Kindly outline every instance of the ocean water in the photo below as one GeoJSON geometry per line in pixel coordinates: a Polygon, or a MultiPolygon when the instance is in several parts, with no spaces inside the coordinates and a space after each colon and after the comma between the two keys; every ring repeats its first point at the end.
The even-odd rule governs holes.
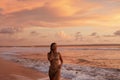
{"type": "MultiPolygon", "coordinates": [[[[66,52],[70,52],[79,53],[82,51],[87,51],[85,52],[90,51],[104,51],[108,52],[106,51],[112,52],[110,51],[117,52],[119,53],[120,51],[120,46],[76,46],[74,47],[60,47],[59,46],[58,51],[62,53],[66,52]]],[[[27,54],[32,53],[48,53],[50,51],[49,47],[0,47],[0,53],[10,54],[14,54],[18,53],[16,54],[23,53],[27,54]]]]}
{"type": "MultiPolygon", "coordinates": [[[[62,68],[62,77],[67,78],[71,80],[120,80],[120,70],[112,69],[107,69],[95,67],[85,66],[83,66],[75,64],[64,64],[62,68]]],[[[29,59],[20,58],[13,56],[15,55],[28,54],[32,54],[30,53],[35,54],[37,53],[42,54],[46,54],[50,51],[49,47],[1,47],[0,50],[0,56],[8,60],[13,60],[11,61],[17,62],[23,65],[23,66],[35,69],[44,73],[47,74],[49,69],[49,65],[50,65],[48,61],[37,61],[29,59]]],[[[120,47],[118,46],[81,46],[77,47],[79,46],[75,46],[73,47],[58,47],[58,51],[62,53],[61,54],[67,53],[68,57],[71,54],[78,54],[76,55],[72,55],[72,57],[75,57],[80,56],[78,55],[82,53],[87,54],[93,53],[97,54],[101,54],[102,56],[102,53],[107,54],[120,54],[120,47]]],[[[120,58],[120,56],[117,57],[120,58]]]]}

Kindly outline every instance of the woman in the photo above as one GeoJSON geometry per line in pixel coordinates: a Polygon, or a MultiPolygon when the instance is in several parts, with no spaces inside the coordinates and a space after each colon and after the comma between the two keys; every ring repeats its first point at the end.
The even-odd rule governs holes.
{"type": "Polygon", "coordinates": [[[60,73],[63,62],[63,60],[61,55],[58,51],[57,53],[57,44],[56,43],[52,43],[50,47],[50,52],[48,54],[48,59],[50,63],[49,72],[49,76],[50,80],[60,80],[60,73]]]}

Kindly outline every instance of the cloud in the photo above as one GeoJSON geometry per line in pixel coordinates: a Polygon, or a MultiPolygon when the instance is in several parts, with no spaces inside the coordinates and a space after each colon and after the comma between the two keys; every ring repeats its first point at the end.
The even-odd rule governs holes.
{"type": "Polygon", "coordinates": [[[91,33],[90,37],[91,36],[96,36],[97,34],[98,33],[95,32],[91,33]]]}
{"type": "Polygon", "coordinates": [[[3,26],[13,26],[22,27],[20,26],[27,27],[32,26],[49,27],[58,27],[75,26],[110,26],[119,25],[120,18],[118,17],[120,12],[119,10],[119,6],[117,6],[117,2],[116,2],[112,5],[115,5],[112,10],[112,11],[108,9],[110,4],[111,3],[107,3],[107,5],[102,4],[106,1],[99,2],[101,1],[83,0],[51,0],[13,0],[2,0],[4,1],[0,1],[0,6],[2,9],[1,14],[3,15],[1,16],[0,17],[0,27],[3,26]]]}
{"type": "Polygon", "coordinates": [[[76,32],[75,35],[75,40],[81,42],[82,44],[87,43],[87,44],[90,43],[96,43],[102,41],[100,34],[99,36],[97,32],[94,32],[89,35],[85,35],[80,32],[76,32]]]}
{"type": "Polygon", "coordinates": [[[94,32],[90,34],[91,37],[100,38],[100,35],[96,32],[94,32]]]}
{"type": "MultiPolygon", "coordinates": [[[[83,27],[84,26],[96,26],[101,27],[105,26],[108,27],[115,26],[119,26],[120,20],[120,6],[118,6],[118,2],[116,2],[112,3],[113,6],[109,6],[112,4],[110,2],[114,0],[104,0],[100,1],[86,0],[3,0],[1,1],[0,2],[0,9],[3,9],[1,10],[0,11],[0,27],[5,26],[25,27],[35,26],[46,27],[56,27],[79,26],[83,27]]],[[[118,1],[120,0],[116,0],[118,1]]]]}
{"type": "Polygon", "coordinates": [[[103,37],[116,37],[113,35],[103,35],[103,37]]]}
{"type": "Polygon", "coordinates": [[[120,36],[120,30],[118,30],[115,32],[114,33],[115,36],[120,36]]]}
{"type": "Polygon", "coordinates": [[[112,38],[113,37],[120,36],[120,30],[115,31],[114,33],[106,35],[103,35],[103,37],[111,37],[112,38]]]}
{"type": "Polygon", "coordinates": [[[72,6],[71,5],[73,1],[71,0],[59,0],[61,1],[55,0],[50,1],[48,0],[30,0],[32,1],[28,0],[10,0],[12,1],[8,0],[3,0],[5,1],[1,1],[1,7],[4,8],[3,14],[14,13],[15,12],[19,12],[25,10],[32,10],[36,8],[43,8],[43,11],[48,12],[53,15],[62,16],[66,15],[66,16],[74,14],[75,11],[76,13],[76,9],[72,8],[74,7],[72,6]],[[61,14],[62,11],[63,14],[61,14]],[[10,5],[7,5],[8,4],[10,5]]]}
{"type": "Polygon", "coordinates": [[[75,35],[75,40],[83,40],[83,36],[82,36],[81,32],[76,32],[75,35]]]}
{"type": "Polygon", "coordinates": [[[36,31],[31,31],[30,34],[33,35],[38,35],[40,34],[36,31]]]}
{"type": "Polygon", "coordinates": [[[72,38],[73,37],[69,35],[63,31],[60,31],[56,33],[55,37],[59,38],[61,40],[71,40],[72,38]]]}
{"type": "Polygon", "coordinates": [[[17,12],[24,10],[31,10],[35,8],[40,7],[44,4],[45,0],[44,1],[42,0],[23,0],[25,1],[21,0],[3,0],[5,1],[0,1],[0,7],[3,8],[3,12],[1,13],[6,14],[17,12]]]}
{"type": "Polygon", "coordinates": [[[30,36],[36,38],[34,37],[41,38],[47,38],[48,36],[49,35],[45,35],[39,32],[34,30],[35,31],[31,31],[30,34],[30,36]]]}
{"type": "Polygon", "coordinates": [[[21,29],[16,27],[4,27],[6,28],[1,28],[0,31],[1,34],[14,34],[21,31],[21,29]]]}

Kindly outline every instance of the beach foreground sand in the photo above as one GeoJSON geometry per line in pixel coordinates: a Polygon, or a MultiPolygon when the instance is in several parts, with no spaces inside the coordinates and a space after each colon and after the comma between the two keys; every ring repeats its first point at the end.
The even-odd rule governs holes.
{"type": "Polygon", "coordinates": [[[48,76],[35,70],[26,68],[18,64],[14,63],[10,61],[4,60],[0,58],[0,80],[41,80],[41,78],[45,78],[48,76]]]}

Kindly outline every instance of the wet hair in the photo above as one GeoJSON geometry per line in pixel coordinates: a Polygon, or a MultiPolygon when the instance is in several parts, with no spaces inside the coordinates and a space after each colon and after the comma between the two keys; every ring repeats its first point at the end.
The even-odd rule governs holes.
{"type": "Polygon", "coordinates": [[[52,47],[52,46],[56,44],[57,43],[51,43],[50,48],[51,52],[53,50],[52,47]]]}

